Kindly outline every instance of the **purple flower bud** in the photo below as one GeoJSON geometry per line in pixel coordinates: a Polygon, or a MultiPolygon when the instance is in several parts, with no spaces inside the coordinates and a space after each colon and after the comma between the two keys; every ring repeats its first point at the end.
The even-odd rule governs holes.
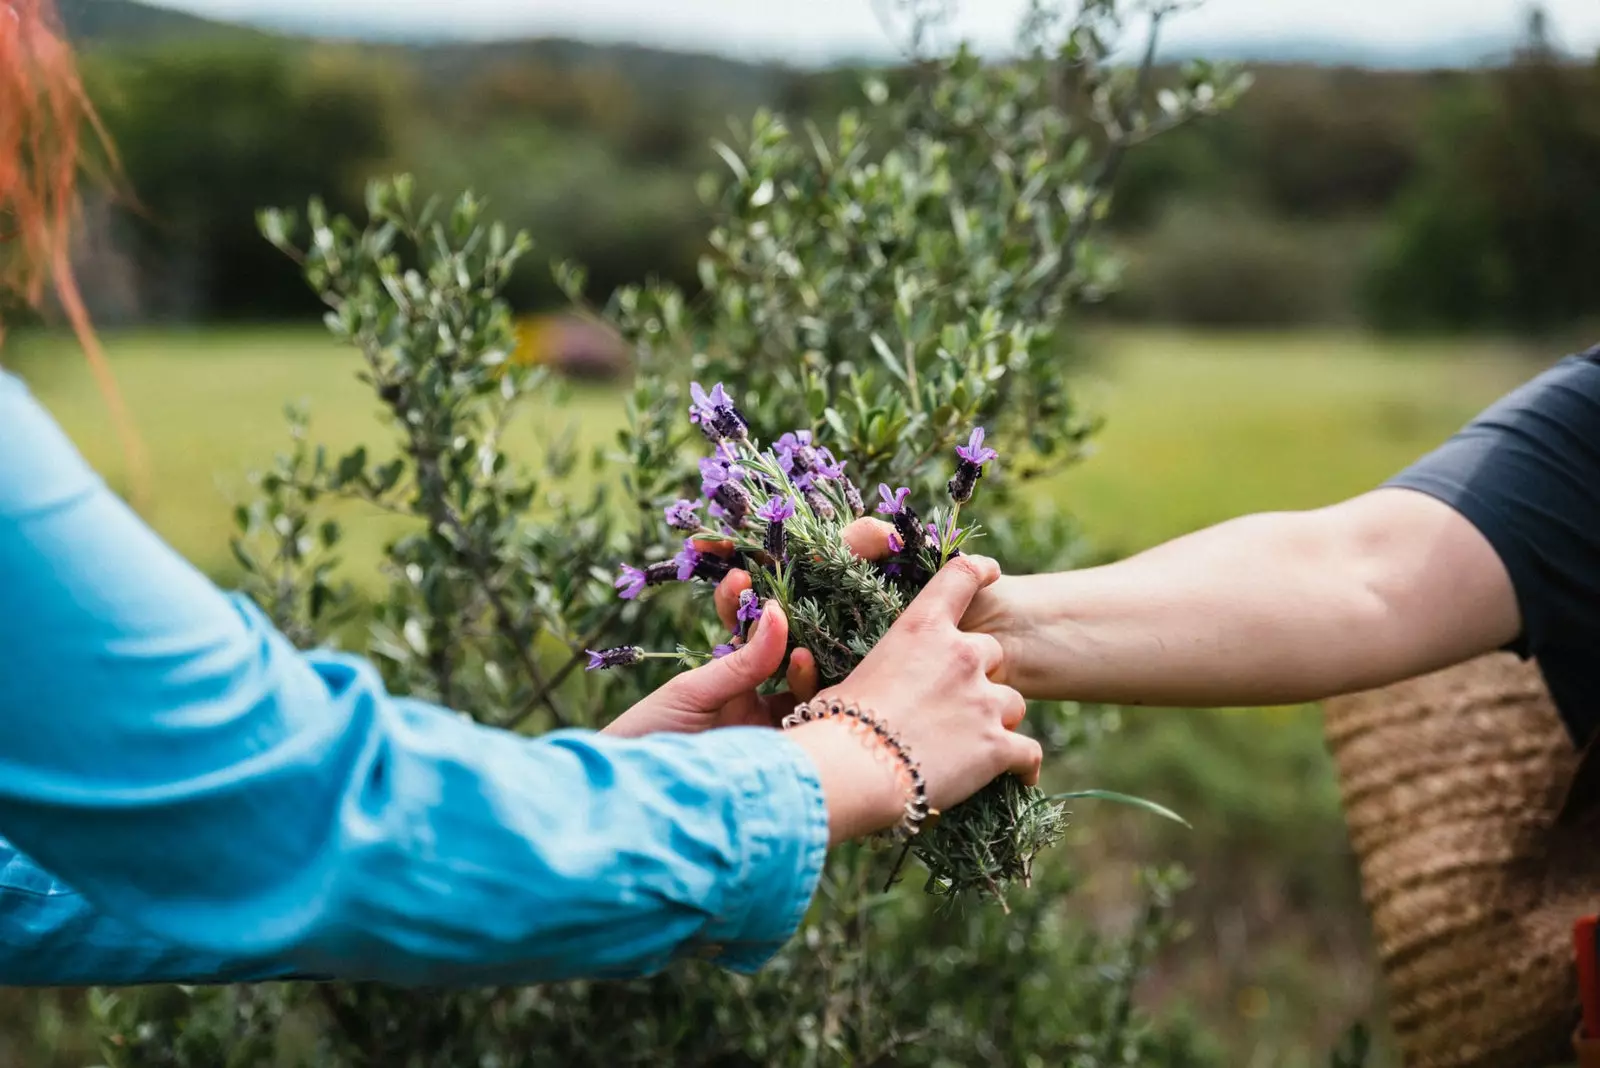
{"type": "Polygon", "coordinates": [[[693,577],[703,555],[695,548],[693,539],[684,539],[682,550],[673,558],[676,565],[676,577],[678,581],[687,581],[693,577]]]}
{"type": "Polygon", "coordinates": [[[601,651],[585,650],[589,659],[585,671],[603,670],[634,665],[643,660],[643,650],[635,646],[626,646],[601,651]]]}
{"type": "Polygon", "coordinates": [[[794,516],[796,508],[792,497],[785,496],[770,498],[756,513],[757,517],[770,523],[776,522],[780,523],[794,516]]]}
{"type": "Polygon", "coordinates": [[[702,506],[700,502],[696,502],[685,499],[679,499],[676,503],[665,508],[665,518],[668,525],[675,529],[686,531],[698,530],[700,526],[698,511],[702,506]]]}
{"type": "Polygon", "coordinates": [[[964,504],[971,500],[978,480],[982,477],[982,466],[964,460],[959,463],[956,471],[947,484],[947,489],[952,500],[958,504],[964,504]]]}
{"type": "Polygon", "coordinates": [[[753,623],[760,619],[763,611],[761,602],[753,590],[747,589],[741,592],[736,618],[742,622],[753,623]]]}
{"type": "Polygon", "coordinates": [[[699,383],[695,382],[690,385],[692,403],[689,415],[691,422],[699,426],[702,432],[710,441],[745,440],[748,436],[748,424],[721,383],[715,384],[709,395],[699,383]]]}
{"type": "Polygon", "coordinates": [[[736,617],[737,623],[737,636],[741,639],[747,639],[751,629],[762,617],[763,609],[761,601],[752,590],[745,590],[741,594],[736,617]]]}
{"type": "Polygon", "coordinates": [[[902,514],[907,508],[907,500],[910,492],[909,488],[902,487],[892,491],[887,484],[880,484],[879,490],[881,501],[877,509],[878,513],[892,516],[902,514]]]}
{"type": "Polygon", "coordinates": [[[748,493],[736,481],[723,481],[713,492],[713,499],[725,512],[728,523],[735,527],[741,526],[749,513],[752,502],[748,493]]]}
{"type": "Polygon", "coordinates": [[[615,580],[614,585],[623,599],[636,599],[648,583],[648,577],[645,571],[627,564],[622,564],[620,576],[615,580]]]}
{"type": "Polygon", "coordinates": [[[648,585],[659,585],[677,580],[678,563],[674,558],[650,564],[645,570],[648,585]]]}
{"type": "Polygon", "coordinates": [[[914,557],[922,551],[927,541],[927,532],[917,513],[907,504],[902,503],[899,510],[891,515],[895,530],[903,543],[903,551],[914,557]]]}
{"type": "Polygon", "coordinates": [[[998,457],[997,451],[984,446],[985,430],[981,426],[975,428],[971,433],[968,444],[964,447],[958,446],[955,450],[959,459],[980,467],[998,457]]]}
{"type": "Polygon", "coordinates": [[[832,518],[836,513],[832,505],[812,483],[808,482],[802,493],[807,504],[814,514],[825,519],[832,518]]]}
{"type": "Polygon", "coordinates": [[[733,565],[718,555],[710,553],[701,553],[693,573],[693,577],[710,582],[720,582],[731,570],[733,565]]]}
{"type": "Polygon", "coordinates": [[[815,459],[811,473],[817,478],[836,479],[843,477],[845,466],[844,462],[836,460],[829,449],[822,447],[816,450],[815,459]]]}
{"type": "Polygon", "coordinates": [[[865,515],[866,511],[859,489],[848,479],[843,479],[845,501],[853,516],[859,518],[865,515]]]}
{"type": "Polygon", "coordinates": [[[721,644],[714,647],[711,654],[714,659],[720,659],[729,655],[736,651],[737,646],[733,644],[721,644]]]}
{"type": "Polygon", "coordinates": [[[725,484],[745,479],[747,470],[738,464],[719,456],[700,459],[699,468],[702,478],[702,493],[709,498],[714,497],[719,489],[725,484]]]}
{"type": "Polygon", "coordinates": [[[896,531],[890,531],[887,536],[887,543],[891,552],[897,554],[903,552],[905,546],[903,540],[896,531]]]}
{"type": "Polygon", "coordinates": [[[799,430],[783,434],[773,446],[781,470],[792,478],[799,474],[804,474],[809,471],[814,455],[812,447],[812,433],[808,430],[799,430]]]}

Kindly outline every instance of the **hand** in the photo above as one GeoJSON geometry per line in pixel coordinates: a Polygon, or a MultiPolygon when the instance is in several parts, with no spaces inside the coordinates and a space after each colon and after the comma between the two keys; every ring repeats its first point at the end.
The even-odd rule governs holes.
{"type": "MultiPolygon", "coordinates": [[[[1025,714],[1025,701],[1017,691],[991,681],[1003,662],[1000,644],[987,634],[962,634],[957,625],[976,595],[1000,576],[998,564],[984,557],[962,556],[950,561],[930,582],[882,640],[844,682],[821,695],[855,703],[899,735],[921,767],[933,808],[942,810],[961,802],[1003,773],[1010,772],[1036,783],[1043,754],[1038,742],[1013,732],[1025,714]]],[[[890,762],[842,725],[824,721],[793,730],[794,739],[813,752],[827,797],[834,840],[892,827],[902,815],[905,796],[890,762]]]]}
{"type": "MultiPolygon", "coordinates": [[[[605,728],[603,733],[631,738],[657,732],[692,733],[730,726],[775,726],[793,707],[796,699],[790,694],[766,696],[757,694],[755,688],[772,676],[782,664],[788,639],[788,621],[780,605],[768,601],[747,642],[727,656],[677,676],[632,707],[605,728]]],[[[788,677],[806,683],[806,676],[798,675],[793,656],[788,677]]],[[[806,656],[810,677],[814,679],[814,663],[806,656]]]]}
{"type": "MultiPolygon", "coordinates": [[[[872,561],[884,559],[891,555],[889,538],[895,529],[890,523],[870,518],[860,518],[845,527],[841,538],[853,554],[862,559],[872,561]]],[[[715,593],[716,610],[724,625],[733,628],[741,594],[753,586],[749,573],[735,568],[720,582],[715,593]]],[[[809,651],[801,649],[792,656],[787,682],[797,701],[806,701],[815,696],[818,684],[814,660],[809,651]]],[[[971,609],[963,619],[962,629],[989,631],[989,627],[978,625],[979,619],[992,613],[994,599],[986,589],[979,592],[971,609]]],[[[995,676],[997,681],[1004,681],[1003,674],[995,676]]]]}

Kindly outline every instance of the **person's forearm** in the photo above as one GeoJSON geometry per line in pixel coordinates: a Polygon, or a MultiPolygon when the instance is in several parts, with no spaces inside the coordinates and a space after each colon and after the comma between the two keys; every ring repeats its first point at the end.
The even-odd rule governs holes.
{"type": "Polygon", "coordinates": [[[1413,493],[1400,500],[1383,491],[1325,511],[1250,516],[1199,532],[1113,565],[1053,575],[1006,577],[975,604],[963,626],[994,632],[1007,652],[1007,681],[1034,699],[1069,699],[1177,707],[1243,706],[1301,702],[1377,686],[1458,662],[1508,642],[1517,628],[1516,603],[1489,545],[1444,506],[1413,493]]]}
{"type": "Polygon", "coordinates": [[[0,837],[0,979],[0,985],[18,987],[76,987],[88,985],[136,985],[160,983],[205,984],[317,978],[270,959],[221,955],[197,951],[158,937],[105,913],[19,852],[0,837]]]}

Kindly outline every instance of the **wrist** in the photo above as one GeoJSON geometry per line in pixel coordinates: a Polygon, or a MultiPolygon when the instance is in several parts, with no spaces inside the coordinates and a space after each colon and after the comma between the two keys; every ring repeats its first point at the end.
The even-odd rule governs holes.
{"type": "Polygon", "coordinates": [[[905,813],[906,794],[895,762],[842,720],[823,720],[798,726],[785,733],[810,756],[815,766],[828,810],[830,845],[894,827],[905,813]]]}

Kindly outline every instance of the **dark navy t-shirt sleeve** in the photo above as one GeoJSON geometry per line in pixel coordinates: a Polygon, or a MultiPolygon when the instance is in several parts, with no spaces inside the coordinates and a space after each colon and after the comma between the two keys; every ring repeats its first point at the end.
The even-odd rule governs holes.
{"type": "Polygon", "coordinates": [[[1521,611],[1522,631],[1511,648],[1539,661],[1556,702],[1576,739],[1583,743],[1600,723],[1600,350],[1565,359],[1494,404],[1443,445],[1386,484],[1426,493],[1452,506],[1485,535],[1508,571],[1521,611]]]}

